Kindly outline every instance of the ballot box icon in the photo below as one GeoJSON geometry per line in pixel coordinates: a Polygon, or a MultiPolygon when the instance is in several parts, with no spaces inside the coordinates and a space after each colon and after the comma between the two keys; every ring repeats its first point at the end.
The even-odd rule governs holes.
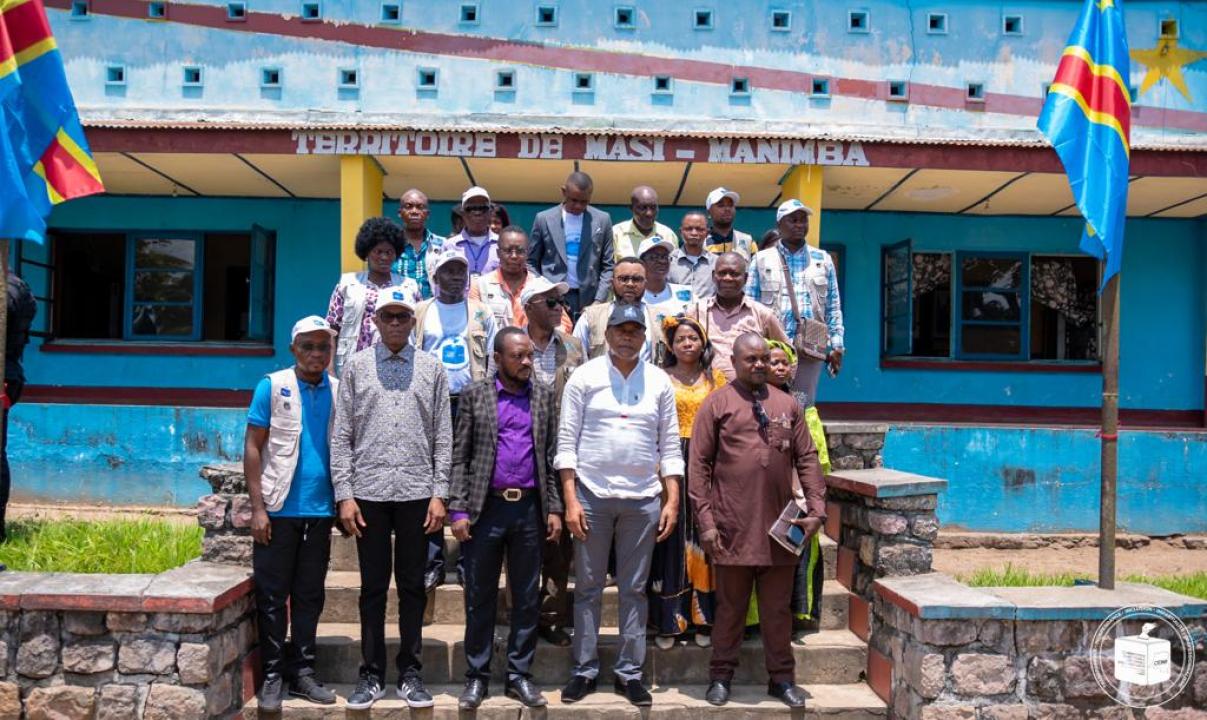
{"type": "Polygon", "coordinates": [[[1149,637],[1149,633],[1156,629],[1157,623],[1145,623],[1140,634],[1116,638],[1114,645],[1114,676],[1117,680],[1143,686],[1148,686],[1166,682],[1171,678],[1171,644],[1169,640],[1156,637],[1149,637]]]}

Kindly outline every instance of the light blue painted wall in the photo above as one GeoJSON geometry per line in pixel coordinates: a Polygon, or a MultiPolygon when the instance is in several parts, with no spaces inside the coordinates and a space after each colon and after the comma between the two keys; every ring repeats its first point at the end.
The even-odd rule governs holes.
{"type": "MultiPolygon", "coordinates": [[[[1030,532],[1076,531],[1093,533],[1098,528],[1100,488],[1100,444],[1094,430],[1035,428],[905,426],[894,426],[887,435],[883,455],[885,465],[895,469],[949,479],[948,490],[939,496],[938,514],[944,527],[956,526],[979,531],[1030,532]]],[[[1207,532],[1207,433],[1125,431],[1120,434],[1118,454],[1117,515],[1120,531],[1152,535],[1207,532]]]]}
{"type": "MultiPolygon", "coordinates": [[[[848,352],[840,377],[823,379],[819,394],[821,401],[1017,405],[1092,407],[1098,404],[1101,385],[1098,375],[880,369],[880,246],[911,237],[917,250],[967,249],[1075,253],[1080,224],[1072,218],[977,217],[902,213],[826,212],[822,242],[844,244],[847,255],[843,301],[848,352]]],[[[250,389],[261,374],[289,363],[287,331],[298,317],[324,311],[338,268],[338,204],[332,201],[95,197],[58,206],[51,218],[51,227],[201,230],[245,230],[255,223],[277,231],[277,263],[274,328],[277,352],[273,358],[235,358],[46,354],[31,345],[25,356],[30,383],[57,385],[184,387],[250,389]]],[[[1204,354],[1207,343],[1207,250],[1207,222],[1133,219],[1128,222],[1124,280],[1122,288],[1121,407],[1192,411],[1203,408],[1204,354]]],[[[773,223],[771,210],[742,210],[737,225],[756,235],[773,223]]],[[[510,204],[513,222],[528,228],[542,205],[510,204]]],[[[448,204],[433,206],[431,225],[442,232],[447,226],[448,204]]],[[[664,208],[660,219],[676,229],[686,208],[664,208]]],[[[626,208],[608,206],[616,222],[627,217],[626,208]]],[[[393,217],[397,204],[388,202],[385,212],[393,217]]]]}
{"type": "MultiPolygon", "coordinates": [[[[517,126],[538,115],[593,126],[618,116],[662,124],[690,109],[692,117],[724,123],[746,119],[779,122],[791,117],[833,125],[903,125],[934,129],[996,128],[1033,134],[1035,121],[1024,113],[1003,115],[845,97],[822,102],[809,100],[806,87],[795,93],[754,87],[750,101],[732,102],[726,84],[676,81],[671,103],[653,98],[650,77],[599,73],[592,103],[571,93],[572,68],[494,61],[435,53],[406,52],[325,41],[236,32],[238,25],[213,29],[106,16],[102,3],[88,20],[70,20],[62,10],[50,14],[78,104],[99,117],[122,117],[122,111],[231,113],[296,115],[316,110],[345,114],[426,115],[444,122],[449,113],[506,116],[517,126]],[[494,70],[515,69],[518,89],[511,97],[494,94],[494,70]],[[359,68],[361,91],[341,94],[336,81],[338,68],[359,68]],[[420,66],[440,69],[439,91],[417,92],[416,73],[420,66]],[[282,69],[284,89],[265,93],[259,88],[261,67],[282,69]],[[204,89],[181,87],[184,65],[201,65],[207,74],[204,89]],[[124,88],[105,87],[105,67],[110,64],[125,64],[128,78],[124,88]]],[[[1040,99],[1082,5],[1080,0],[1024,0],[1006,3],[985,0],[821,2],[638,2],[560,1],[556,28],[535,27],[536,3],[482,0],[480,25],[458,23],[460,2],[403,2],[401,33],[409,30],[635,54],[654,66],[667,59],[699,60],[881,82],[891,78],[963,90],[968,82],[984,82],[986,91],[1040,99]],[[633,4],[639,17],[635,31],[612,28],[613,5],[633,4]],[[869,11],[871,32],[847,33],[847,13],[854,8],[869,11]],[[772,32],[769,19],[772,8],[792,11],[791,32],[772,32]],[[714,11],[714,30],[692,30],[691,17],[697,7],[714,11]],[[1004,14],[1022,14],[1025,31],[1020,37],[1001,34],[1004,14]],[[927,34],[927,14],[947,13],[949,30],[945,35],[927,34]]],[[[1207,48],[1207,7],[1204,3],[1130,0],[1127,5],[1129,43],[1134,50],[1156,46],[1160,18],[1179,19],[1182,46],[1207,48]]],[[[1189,101],[1164,81],[1146,92],[1137,104],[1162,108],[1207,112],[1207,70],[1200,64],[1186,67],[1189,101]]],[[[373,26],[379,21],[379,1],[326,0],[322,4],[325,21],[373,26]]],[[[298,16],[298,0],[259,0],[247,4],[251,12],[298,16]]],[[[1132,139],[1160,141],[1167,130],[1136,125],[1132,139]]],[[[1130,83],[1138,86],[1146,68],[1133,62],[1130,83]]],[[[195,4],[226,5],[219,0],[200,0],[195,4]]]]}

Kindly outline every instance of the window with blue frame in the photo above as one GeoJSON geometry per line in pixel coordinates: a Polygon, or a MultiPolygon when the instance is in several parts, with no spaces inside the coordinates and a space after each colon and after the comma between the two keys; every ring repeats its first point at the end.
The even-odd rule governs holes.
{"type": "Polygon", "coordinates": [[[63,339],[114,339],[169,342],[271,342],[275,237],[271,232],[255,226],[250,233],[158,232],[51,232],[53,311],[50,324],[51,337],[63,339]]]}
{"type": "Polygon", "coordinates": [[[882,248],[882,355],[890,357],[941,358],[969,361],[1098,361],[1099,313],[1097,289],[1100,279],[1099,262],[1085,255],[1053,255],[1018,252],[914,252],[909,240],[882,248]]]}

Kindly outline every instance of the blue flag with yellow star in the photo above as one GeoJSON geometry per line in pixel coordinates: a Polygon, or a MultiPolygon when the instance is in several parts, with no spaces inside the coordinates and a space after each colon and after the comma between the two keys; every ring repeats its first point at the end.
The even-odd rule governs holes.
{"type": "Polygon", "coordinates": [[[1131,98],[1127,83],[1129,64],[1122,0],[1085,0],[1084,7],[1062,55],[1038,122],[1038,127],[1051,143],[1066,171],[1076,203],[1087,224],[1080,245],[1083,251],[1105,261],[1103,285],[1121,268],[1129,176],[1131,98]]]}

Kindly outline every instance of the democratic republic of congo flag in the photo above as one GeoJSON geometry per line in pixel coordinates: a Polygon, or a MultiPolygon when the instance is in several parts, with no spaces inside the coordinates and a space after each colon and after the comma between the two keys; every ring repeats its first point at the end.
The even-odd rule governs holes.
{"type": "Polygon", "coordinates": [[[1038,122],[1038,127],[1054,147],[1066,171],[1076,203],[1087,224],[1080,246],[1083,251],[1105,261],[1103,284],[1121,268],[1129,176],[1131,98],[1128,87],[1129,63],[1122,0],[1087,0],[1063,53],[1038,122]]]}
{"type": "Polygon", "coordinates": [[[0,0],[0,189],[0,237],[28,239],[43,242],[45,221],[53,205],[74,198],[104,191],[100,176],[87,144],[66,78],[61,58],[41,0],[0,0]]]}

